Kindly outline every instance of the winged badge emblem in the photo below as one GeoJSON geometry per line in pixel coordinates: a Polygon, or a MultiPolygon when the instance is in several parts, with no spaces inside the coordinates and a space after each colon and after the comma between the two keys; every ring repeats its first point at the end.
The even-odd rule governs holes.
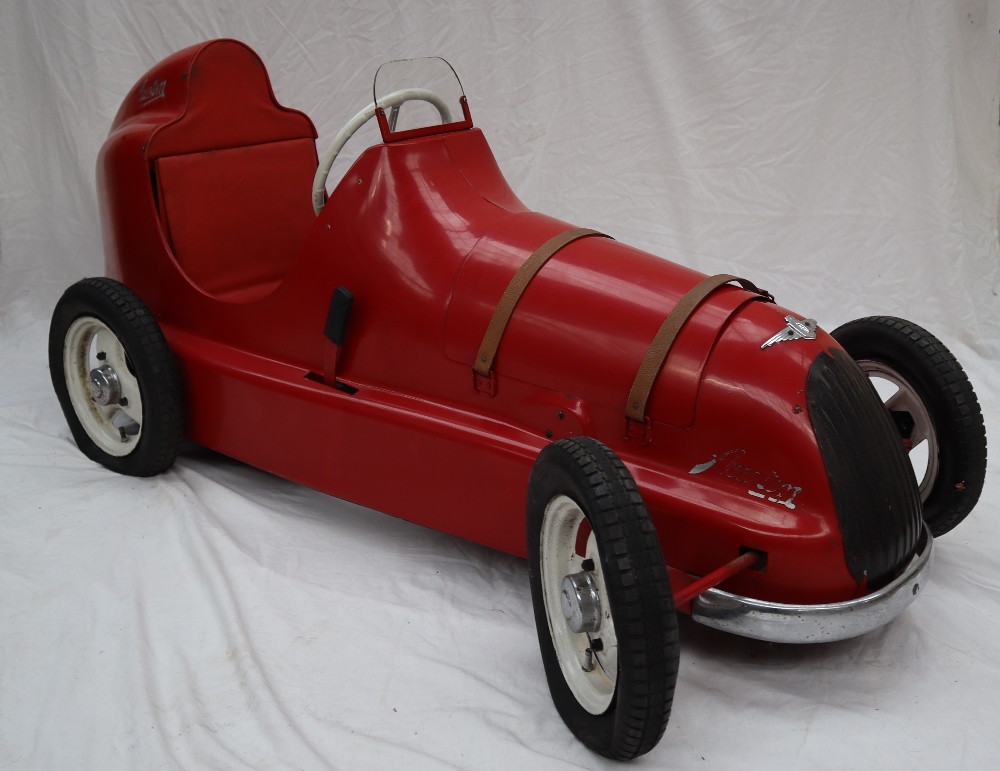
{"type": "Polygon", "coordinates": [[[817,322],[813,319],[804,319],[800,320],[790,315],[785,316],[786,327],[763,343],[761,349],[766,348],[777,343],[799,339],[816,339],[816,334],[817,322]]]}

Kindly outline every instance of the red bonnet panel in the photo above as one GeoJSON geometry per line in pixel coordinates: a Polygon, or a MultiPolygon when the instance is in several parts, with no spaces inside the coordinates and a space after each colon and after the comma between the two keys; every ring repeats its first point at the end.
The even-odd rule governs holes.
{"type": "MultiPolygon", "coordinates": [[[[642,360],[667,313],[704,275],[606,238],[592,238],[576,240],[555,254],[534,277],[516,306],[499,348],[494,368],[501,381],[508,376],[621,410],[642,360]]],[[[446,315],[445,351],[449,359],[471,366],[494,310],[513,274],[536,248],[570,225],[528,211],[505,218],[479,241],[466,259],[455,284],[446,315]]],[[[736,287],[723,287],[706,300],[685,323],[654,386],[647,413],[654,419],[685,428],[693,421],[699,386],[711,349],[730,317],[754,295],[736,287]]]]}

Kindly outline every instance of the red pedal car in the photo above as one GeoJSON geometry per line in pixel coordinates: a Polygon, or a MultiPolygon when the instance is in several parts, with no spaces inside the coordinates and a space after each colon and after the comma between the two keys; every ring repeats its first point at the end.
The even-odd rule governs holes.
{"type": "Polygon", "coordinates": [[[97,161],[107,274],[69,287],[54,310],[49,351],[52,381],[77,444],[87,456],[117,472],[147,477],[169,468],[183,438],[338,497],[527,558],[539,640],[554,703],[569,728],[589,747],[612,758],[632,758],[656,746],[669,717],[678,665],[677,611],[718,629],[765,640],[807,642],[843,639],[884,625],[905,609],[927,582],[933,540],[967,516],[985,481],[986,439],[979,405],[963,370],[945,346],[917,325],[885,316],[856,320],[829,334],[742,278],[700,274],[594,232],[527,210],[507,185],[450,67],[440,58],[388,63],[376,75],[373,104],[349,123],[321,159],[316,156],[316,131],[307,115],[278,105],[259,56],[239,42],[218,39],[173,54],[145,74],[125,98],[97,161]],[[337,153],[358,127],[374,116],[384,142],[366,149],[327,196],[326,179],[337,153]]]}

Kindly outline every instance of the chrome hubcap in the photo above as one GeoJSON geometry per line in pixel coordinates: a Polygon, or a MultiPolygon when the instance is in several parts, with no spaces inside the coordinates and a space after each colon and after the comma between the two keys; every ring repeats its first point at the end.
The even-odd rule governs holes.
{"type": "Polygon", "coordinates": [[[576,633],[597,633],[601,628],[601,603],[596,584],[590,572],[582,571],[564,577],[562,583],[561,608],[569,628],[576,633]]]}
{"type": "Polygon", "coordinates": [[[113,403],[117,404],[121,396],[121,386],[116,372],[111,366],[105,366],[91,370],[89,378],[89,388],[92,399],[99,405],[106,406],[113,403]]]}

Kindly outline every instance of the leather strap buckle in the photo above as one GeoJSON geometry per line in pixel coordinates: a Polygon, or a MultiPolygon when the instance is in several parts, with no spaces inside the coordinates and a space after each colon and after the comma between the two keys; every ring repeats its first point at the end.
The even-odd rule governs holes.
{"type": "Polygon", "coordinates": [[[484,393],[492,397],[497,395],[497,376],[491,369],[488,375],[483,375],[473,370],[473,388],[478,393],[484,393]]]}
{"type": "Polygon", "coordinates": [[[641,438],[641,445],[644,446],[651,444],[653,437],[653,425],[652,420],[649,416],[645,416],[643,421],[636,421],[628,417],[624,418],[624,435],[626,440],[630,440],[634,438],[641,438]]]}

